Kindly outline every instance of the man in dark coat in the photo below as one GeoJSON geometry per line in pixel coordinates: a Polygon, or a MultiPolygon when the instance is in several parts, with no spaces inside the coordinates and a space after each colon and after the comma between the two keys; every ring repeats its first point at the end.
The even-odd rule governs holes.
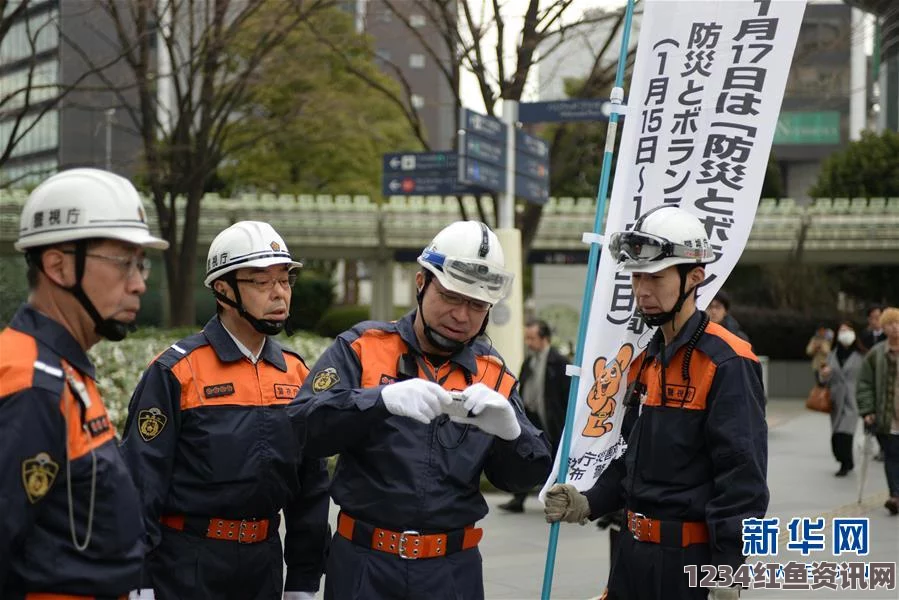
{"type": "Polygon", "coordinates": [[[708,306],[706,311],[712,322],[720,325],[732,333],[749,342],[749,337],[742,329],[738,321],[729,313],[730,305],[730,297],[725,291],[720,290],[715,296],[708,306]]]}
{"type": "MultiPolygon", "coordinates": [[[[520,372],[519,383],[527,417],[544,432],[551,444],[554,456],[560,443],[565,420],[570,379],[566,372],[567,359],[551,345],[551,329],[544,320],[531,320],[525,326],[525,342],[529,355],[524,362],[520,372]]],[[[503,510],[516,513],[523,512],[526,493],[516,493],[510,501],[499,506],[503,510]]]]}

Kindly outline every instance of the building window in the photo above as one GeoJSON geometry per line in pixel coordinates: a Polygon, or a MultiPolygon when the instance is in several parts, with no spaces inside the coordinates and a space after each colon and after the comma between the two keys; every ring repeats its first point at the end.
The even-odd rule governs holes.
{"type": "Polygon", "coordinates": [[[425,66],[425,57],[423,54],[419,54],[411,54],[409,58],[409,67],[417,69],[423,69],[425,66]]]}
{"type": "Polygon", "coordinates": [[[425,101],[424,97],[418,94],[412,94],[410,100],[412,107],[418,110],[425,106],[425,101]]]}
{"type": "Polygon", "coordinates": [[[426,20],[424,16],[419,14],[412,14],[409,18],[409,25],[414,28],[420,28],[425,26],[426,20]]]}
{"type": "Polygon", "coordinates": [[[58,47],[59,35],[57,27],[57,10],[54,9],[15,23],[9,29],[4,37],[2,47],[0,51],[0,63],[9,63],[29,57],[35,54],[58,47]]]}
{"type": "Polygon", "coordinates": [[[33,68],[29,105],[33,106],[41,102],[55,98],[58,93],[57,82],[58,66],[55,58],[50,61],[38,64],[33,66],[29,65],[24,68],[0,76],[0,98],[4,99],[3,111],[20,110],[24,105],[28,82],[29,70],[33,68]]]}

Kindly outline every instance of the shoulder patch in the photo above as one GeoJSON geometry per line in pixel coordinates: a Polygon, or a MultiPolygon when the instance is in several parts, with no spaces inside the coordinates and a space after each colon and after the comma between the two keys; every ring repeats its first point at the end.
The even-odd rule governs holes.
{"type": "Polygon", "coordinates": [[[314,393],[317,393],[325,391],[331,388],[339,382],[340,378],[335,367],[327,367],[315,373],[312,383],[312,388],[314,393]]]}
{"type": "Polygon", "coordinates": [[[162,432],[167,422],[167,418],[159,408],[153,407],[153,408],[141,410],[138,414],[138,431],[141,438],[146,442],[150,442],[162,432]]]}
{"type": "Polygon", "coordinates": [[[44,451],[22,462],[22,480],[24,489],[30,503],[34,504],[45,496],[53,484],[59,469],[59,464],[52,460],[49,454],[44,451]]]}

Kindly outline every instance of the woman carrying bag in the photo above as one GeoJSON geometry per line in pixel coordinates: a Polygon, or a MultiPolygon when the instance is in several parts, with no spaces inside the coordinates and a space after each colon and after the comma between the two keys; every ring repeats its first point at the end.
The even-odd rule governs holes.
{"type": "Polygon", "coordinates": [[[829,387],[831,402],[830,414],[832,429],[831,443],[834,456],[841,466],[834,476],[845,477],[853,468],[853,435],[857,427],[859,416],[856,400],[856,381],[862,364],[863,356],[859,348],[854,328],[849,322],[844,322],[839,325],[834,349],[829,353],[826,363],[816,372],[819,384],[829,387]]]}

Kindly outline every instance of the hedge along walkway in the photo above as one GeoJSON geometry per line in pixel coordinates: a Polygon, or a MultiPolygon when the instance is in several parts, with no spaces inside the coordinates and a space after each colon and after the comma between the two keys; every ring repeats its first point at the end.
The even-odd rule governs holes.
{"type": "MultiPolygon", "coordinates": [[[[120,342],[102,341],[88,352],[96,367],[97,383],[102,395],[110,417],[120,434],[123,431],[130,397],[146,367],[154,358],[172,344],[200,329],[181,329],[173,330],[140,330],[120,342]]],[[[282,345],[299,353],[310,368],[333,340],[304,332],[297,332],[293,337],[279,336],[278,340],[282,345]]]]}

